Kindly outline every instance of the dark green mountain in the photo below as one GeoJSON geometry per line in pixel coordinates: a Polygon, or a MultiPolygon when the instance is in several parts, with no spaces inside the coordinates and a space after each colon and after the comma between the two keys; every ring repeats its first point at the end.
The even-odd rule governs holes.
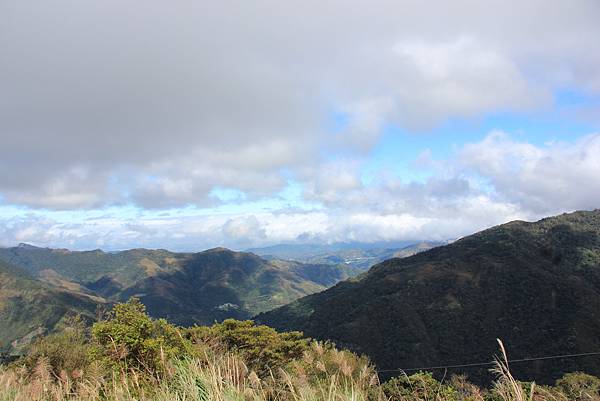
{"type": "Polygon", "coordinates": [[[93,319],[98,304],[102,304],[103,300],[83,293],[54,289],[30,276],[22,270],[0,261],[0,351],[4,354],[16,354],[38,336],[52,330],[64,322],[65,318],[71,315],[79,315],[88,320],[93,319]]]}
{"type": "MultiPolygon", "coordinates": [[[[306,297],[281,308],[258,316],[256,320],[279,329],[301,330],[313,337],[332,340],[338,344],[369,355],[381,369],[424,367],[489,361],[497,351],[496,338],[502,338],[512,359],[600,351],[600,210],[589,212],[578,212],[545,219],[535,223],[517,221],[492,228],[459,240],[449,245],[432,249],[404,259],[395,258],[372,267],[367,274],[338,284],[326,291],[306,297]]],[[[549,381],[568,371],[582,370],[598,375],[600,371],[600,357],[592,357],[555,359],[513,364],[511,368],[518,378],[549,381]]],[[[486,368],[458,368],[447,373],[466,373],[476,380],[488,377],[486,368]]]]}
{"type": "Polygon", "coordinates": [[[204,324],[227,318],[248,318],[256,314],[290,302],[298,298],[324,289],[340,281],[359,273],[357,269],[347,266],[320,265],[276,260],[268,261],[249,253],[240,253],[220,248],[198,253],[176,253],[163,250],[136,249],[114,253],[99,251],[76,252],[60,249],[39,248],[28,245],[21,245],[13,248],[0,249],[0,258],[22,267],[33,276],[56,289],[99,298],[108,301],[123,301],[132,296],[140,297],[153,316],[167,318],[178,324],[204,324]]]}

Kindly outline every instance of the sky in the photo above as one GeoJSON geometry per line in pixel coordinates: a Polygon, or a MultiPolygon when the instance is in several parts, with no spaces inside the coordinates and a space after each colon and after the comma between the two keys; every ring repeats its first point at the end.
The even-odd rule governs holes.
{"type": "Polygon", "coordinates": [[[23,242],[40,246],[115,250],[139,247],[198,250],[220,245],[238,249],[282,243],[365,242],[454,239],[494,225],[517,219],[530,220],[570,211],[600,208],[600,4],[597,0],[383,1],[271,1],[45,0],[0,0],[0,246],[10,246],[23,242]]]}

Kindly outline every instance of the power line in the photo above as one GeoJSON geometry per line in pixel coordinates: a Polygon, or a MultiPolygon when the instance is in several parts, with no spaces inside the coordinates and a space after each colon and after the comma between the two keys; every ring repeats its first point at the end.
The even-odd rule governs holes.
{"type": "MultiPolygon", "coordinates": [[[[415,368],[402,368],[382,370],[378,370],[379,373],[390,372],[413,371],[419,371],[434,370],[467,367],[474,367],[494,365],[497,362],[478,362],[476,363],[460,364],[452,365],[434,366],[415,368]]],[[[518,359],[508,360],[508,363],[517,363],[534,361],[543,360],[558,359],[571,358],[600,355],[600,350],[599,352],[595,352],[572,354],[557,355],[518,359]]]]}

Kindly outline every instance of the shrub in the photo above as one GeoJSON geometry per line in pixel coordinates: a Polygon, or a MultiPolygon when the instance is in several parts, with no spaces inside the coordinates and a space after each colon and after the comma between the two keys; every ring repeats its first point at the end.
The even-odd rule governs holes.
{"type": "Polygon", "coordinates": [[[452,386],[442,383],[435,379],[431,373],[427,372],[419,372],[409,376],[405,375],[395,377],[383,384],[383,389],[390,401],[459,401],[459,394],[452,386]]]}
{"type": "Polygon", "coordinates": [[[120,371],[133,369],[147,373],[153,376],[163,372],[168,360],[187,357],[193,354],[190,342],[184,339],[179,329],[168,323],[164,319],[154,320],[147,315],[143,304],[137,298],[132,298],[128,302],[115,305],[113,309],[106,320],[94,324],[92,331],[94,343],[93,353],[94,357],[103,361],[116,370],[120,371]]]}
{"type": "Polygon", "coordinates": [[[474,384],[469,382],[466,375],[452,375],[449,384],[457,393],[457,398],[462,401],[483,401],[485,396],[484,392],[480,388],[474,384]]]}
{"type": "Polygon", "coordinates": [[[226,350],[238,353],[245,361],[249,369],[254,371],[262,377],[268,376],[272,372],[283,366],[292,360],[300,358],[308,348],[309,341],[303,337],[301,332],[290,332],[280,333],[267,326],[256,326],[253,321],[240,321],[232,319],[228,319],[223,322],[209,327],[197,326],[187,330],[187,336],[194,344],[211,343],[216,347],[221,346],[226,350]]]}
{"type": "Polygon", "coordinates": [[[566,374],[556,382],[557,389],[567,396],[569,400],[576,401],[591,401],[600,399],[600,378],[579,372],[575,372],[566,374]]]}

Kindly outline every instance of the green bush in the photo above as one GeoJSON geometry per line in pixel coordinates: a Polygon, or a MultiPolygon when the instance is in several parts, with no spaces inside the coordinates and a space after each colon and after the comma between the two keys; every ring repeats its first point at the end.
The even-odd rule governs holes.
{"type": "Polygon", "coordinates": [[[245,361],[249,369],[254,371],[260,376],[264,377],[293,360],[301,357],[308,348],[309,340],[303,337],[302,332],[290,332],[280,333],[267,326],[256,326],[253,321],[240,321],[232,319],[228,319],[223,322],[209,327],[197,326],[187,330],[187,336],[194,344],[211,343],[216,347],[221,346],[226,350],[238,353],[245,361]]]}
{"type": "Polygon", "coordinates": [[[436,401],[440,400],[449,401],[459,401],[459,393],[450,385],[442,383],[435,379],[431,373],[427,372],[419,372],[409,376],[404,375],[393,378],[383,384],[383,389],[390,401],[436,401]]]}
{"type": "Polygon", "coordinates": [[[94,342],[93,353],[94,358],[101,360],[113,368],[120,371],[133,369],[154,375],[163,371],[168,360],[193,356],[193,349],[191,343],[184,338],[178,328],[168,323],[163,319],[153,320],[146,314],[145,307],[138,299],[132,298],[128,302],[115,305],[107,319],[93,325],[92,332],[94,342]]]}
{"type": "Polygon", "coordinates": [[[561,379],[557,380],[555,387],[572,401],[591,401],[600,399],[600,378],[579,372],[565,374],[561,379]]]}

